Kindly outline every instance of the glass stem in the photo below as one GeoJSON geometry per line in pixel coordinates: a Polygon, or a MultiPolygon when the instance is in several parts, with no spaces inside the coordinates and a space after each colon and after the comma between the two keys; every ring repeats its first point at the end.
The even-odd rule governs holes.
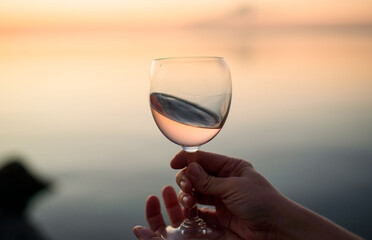
{"type": "Polygon", "coordinates": [[[196,204],[194,207],[188,209],[188,216],[181,225],[180,228],[184,235],[185,234],[205,234],[206,229],[206,225],[204,221],[200,218],[198,216],[198,208],[196,204]]]}
{"type": "Polygon", "coordinates": [[[194,207],[188,209],[188,219],[193,219],[198,218],[198,208],[196,204],[194,207]]]}
{"type": "MultiPolygon", "coordinates": [[[[201,233],[205,233],[206,229],[206,225],[202,219],[198,217],[198,208],[196,203],[193,207],[188,209],[188,215],[187,217],[181,225],[180,227],[181,231],[185,234],[189,233],[193,233],[193,234],[197,232],[201,233]]],[[[193,151],[189,151],[191,150],[187,148],[184,148],[186,157],[187,158],[187,162],[188,166],[191,163],[196,161],[197,153],[198,152],[193,150],[196,149],[200,148],[198,147],[192,147],[193,151]]]]}

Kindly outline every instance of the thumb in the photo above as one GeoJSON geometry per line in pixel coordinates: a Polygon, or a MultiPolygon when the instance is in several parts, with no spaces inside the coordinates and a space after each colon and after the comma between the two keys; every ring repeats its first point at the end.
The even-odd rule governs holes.
{"type": "Polygon", "coordinates": [[[139,240],[161,240],[162,238],[157,234],[152,231],[151,230],[141,226],[137,226],[133,228],[133,231],[136,236],[139,240]]]}
{"type": "Polygon", "coordinates": [[[219,178],[209,175],[198,163],[194,162],[192,162],[187,168],[187,174],[197,192],[207,195],[222,196],[220,195],[225,194],[228,187],[228,182],[223,178],[219,178]]]}

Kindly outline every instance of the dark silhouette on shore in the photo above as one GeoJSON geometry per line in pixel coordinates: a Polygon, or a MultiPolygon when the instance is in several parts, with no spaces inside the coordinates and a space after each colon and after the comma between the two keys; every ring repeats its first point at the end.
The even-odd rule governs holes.
{"type": "Polygon", "coordinates": [[[20,157],[10,157],[5,160],[5,164],[0,169],[0,240],[44,240],[46,239],[29,218],[28,215],[31,203],[35,196],[51,187],[51,184],[44,180],[39,179],[39,177],[29,171],[23,163],[25,161],[20,157]]]}

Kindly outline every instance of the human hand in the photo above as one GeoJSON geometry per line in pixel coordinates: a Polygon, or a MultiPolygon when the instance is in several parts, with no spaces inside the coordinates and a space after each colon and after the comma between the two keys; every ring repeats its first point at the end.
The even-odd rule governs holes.
{"type": "MultiPolygon", "coordinates": [[[[181,190],[178,197],[183,205],[189,208],[195,205],[195,198],[191,196],[193,187],[195,188],[194,194],[199,203],[216,206],[216,210],[212,210],[208,208],[201,209],[198,214],[205,221],[212,225],[221,225],[226,231],[226,239],[268,239],[266,237],[274,232],[272,225],[271,212],[266,208],[271,208],[268,199],[272,199],[273,201],[281,195],[273,188],[269,182],[255,171],[250,163],[242,160],[235,159],[220,155],[203,152],[197,152],[196,162],[191,164],[186,168],[177,174],[176,181],[181,186],[181,190]],[[208,171],[216,177],[209,176],[201,167],[202,166],[208,171]],[[194,177],[198,172],[200,177],[194,177]]],[[[158,240],[166,227],[161,211],[159,199],[152,195],[147,199],[146,206],[146,218],[149,225],[150,229],[138,226],[134,228],[134,232],[139,239],[147,240],[151,239],[158,240]]],[[[172,187],[167,186],[163,188],[162,193],[168,215],[173,227],[178,227],[182,222],[184,217],[175,192],[172,187]]],[[[187,159],[184,152],[179,152],[171,162],[172,168],[179,169],[183,168],[187,166],[187,159]]]]}
{"type": "Polygon", "coordinates": [[[225,229],[227,239],[343,239],[362,239],[336,224],[288,199],[278,191],[246,161],[212,153],[199,151],[191,154],[180,151],[171,162],[171,167],[175,169],[183,169],[176,175],[176,181],[181,189],[179,196],[180,202],[186,207],[191,207],[194,203],[194,195],[198,203],[215,206],[215,213],[210,215],[214,215],[220,225],[225,229]]]}
{"type": "MultiPolygon", "coordinates": [[[[166,225],[163,216],[161,212],[161,208],[159,199],[156,196],[152,195],[147,198],[146,204],[146,219],[149,225],[150,229],[140,226],[134,227],[133,231],[137,238],[143,240],[158,240],[162,239],[161,234],[165,231],[166,225]]],[[[162,191],[163,200],[172,226],[177,227],[183,222],[184,216],[180,205],[178,201],[176,193],[173,187],[169,186],[165,186],[162,191]]]]}
{"type": "MultiPolygon", "coordinates": [[[[215,206],[215,211],[205,207],[199,211],[199,216],[211,225],[219,225],[226,230],[226,240],[252,239],[362,239],[319,215],[289,200],[275,189],[264,177],[254,170],[253,166],[246,161],[216,154],[200,151],[188,157],[185,152],[179,152],[170,163],[173,169],[183,169],[176,175],[176,181],[181,188],[178,198],[183,205],[189,208],[195,205],[195,198],[198,203],[215,206]]],[[[151,195],[146,202],[146,218],[152,230],[139,226],[134,228],[134,232],[139,239],[146,240],[161,240],[161,234],[165,229],[165,223],[161,213],[159,199],[151,195]]],[[[173,227],[178,227],[184,218],[173,187],[168,186],[163,189],[163,196],[166,208],[173,227]]]]}
{"type": "MultiPolygon", "coordinates": [[[[133,231],[137,238],[143,240],[160,240],[163,233],[166,227],[165,221],[161,212],[161,208],[159,199],[156,196],[152,195],[147,198],[146,204],[146,219],[149,225],[150,229],[140,226],[133,227],[133,231]]],[[[176,192],[172,186],[165,186],[162,191],[162,194],[167,213],[170,219],[171,226],[176,228],[183,222],[184,218],[184,211],[186,214],[186,209],[181,209],[181,206],[178,201],[176,192]]],[[[207,208],[204,208],[198,211],[199,216],[206,220],[206,222],[212,225],[217,225],[217,220],[213,213],[207,208]]]]}
{"type": "Polygon", "coordinates": [[[221,155],[199,151],[195,153],[191,156],[187,156],[188,153],[181,151],[174,158],[171,162],[171,167],[175,169],[183,169],[176,175],[176,181],[182,190],[179,194],[180,202],[186,207],[191,207],[194,203],[192,195],[196,197],[197,202],[202,204],[215,206],[215,211],[209,215],[214,215],[218,222],[226,231],[227,239],[268,239],[275,238],[277,233],[276,224],[276,212],[280,205],[286,198],[281,194],[261,175],[257,172],[249,162],[221,155]],[[188,163],[189,158],[194,158],[192,163],[188,163]]]}

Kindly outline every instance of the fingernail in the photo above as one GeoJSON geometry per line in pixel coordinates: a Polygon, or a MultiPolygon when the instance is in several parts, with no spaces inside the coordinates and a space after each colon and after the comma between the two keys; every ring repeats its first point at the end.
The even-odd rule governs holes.
{"type": "Polygon", "coordinates": [[[138,226],[134,228],[133,231],[133,232],[138,239],[141,235],[142,226],[141,228],[141,226],[138,226]]]}
{"type": "Polygon", "coordinates": [[[194,163],[193,163],[188,167],[188,171],[187,171],[192,178],[196,179],[200,176],[201,170],[200,166],[198,165],[200,164],[194,163]]]}
{"type": "Polygon", "coordinates": [[[136,229],[132,231],[134,232],[134,233],[137,238],[141,237],[140,236],[138,233],[138,231],[136,229]]]}
{"type": "Polygon", "coordinates": [[[186,184],[187,183],[183,180],[181,180],[180,183],[180,188],[183,190],[185,190],[186,184]]]}
{"type": "Polygon", "coordinates": [[[184,195],[186,196],[183,196],[182,201],[186,207],[187,205],[188,207],[188,201],[189,203],[190,197],[188,195],[184,195]]]}

